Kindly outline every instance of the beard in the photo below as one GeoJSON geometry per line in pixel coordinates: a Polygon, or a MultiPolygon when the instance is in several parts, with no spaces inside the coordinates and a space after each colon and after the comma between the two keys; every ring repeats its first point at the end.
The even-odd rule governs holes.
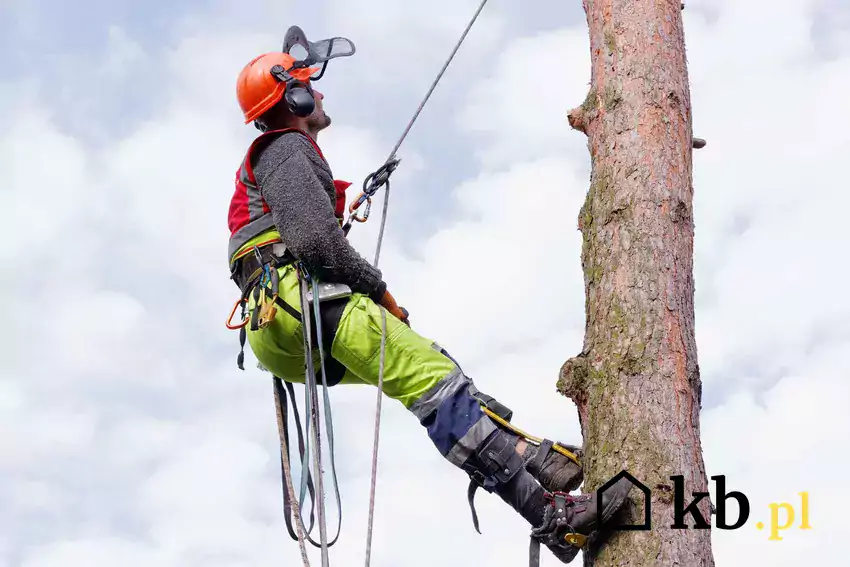
{"type": "Polygon", "coordinates": [[[322,130],[328,127],[331,123],[331,119],[329,115],[323,111],[314,113],[308,118],[307,123],[308,127],[313,130],[318,131],[322,130]]]}

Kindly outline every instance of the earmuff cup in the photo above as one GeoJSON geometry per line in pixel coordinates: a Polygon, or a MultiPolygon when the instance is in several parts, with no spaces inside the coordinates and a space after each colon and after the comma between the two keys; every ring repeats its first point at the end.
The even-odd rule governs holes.
{"type": "Polygon", "coordinates": [[[287,86],[284,97],[291,112],[298,117],[306,117],[313,113],[315,106],[315,100],[306,87],[300,84],[292,84],[287,86]]]}
{"type": "Polygon", "coordinates": [[[313,113],[315,106],[315,101],[312,92],[308,85],[296,79],[286,72],[281,65],[274,65],[269,72],[279,81],[285,83],[284,99],[290,111],[295,115],[299,117],[306,117],[313,113]]]}

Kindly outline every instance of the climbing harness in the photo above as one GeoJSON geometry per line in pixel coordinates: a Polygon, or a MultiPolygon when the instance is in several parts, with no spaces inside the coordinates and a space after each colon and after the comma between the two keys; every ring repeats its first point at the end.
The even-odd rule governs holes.
{"type": "MultiPolygon", "coordinates": [[[[285,518],[289,535],[303,544],[303,539],[322,549],[323,566],[327,566],[327,549],[337,541],[341,530],[341,502],[335,464],[331,407],[324,379],[326,375],[324,353],[320,350],[320,374],[323,378],[323,410],[331,459],[331,471],[338,512],[338,526],[333,539],[328,543],[326,524],[319,435],[317,378],[313,363],[311,309],[318,315],[318,302],[309,296],[322,298],[317,281],[310,278],[303,266],[287,253],[280,254],[281,248],[279,244],[260,249],[255,246],[252,254],[243,257],[243,262],[250,260],[241,274],[234,274],[235,282],[245,290],[233,309],[227,322],[228,328],[240,330],[240,351],[237,361],[239,368],[244,370],[244,346],[247,326],[255,330],[268,324],[274,316],[277,308],[281,308],[303,324],[305,345],[305,407],[306,435],[302,429],[293,387],[287,381],[285,393],[280,378],[274,376],[276,409],[279,416],[279,428],[283,469],[283,495],[285,518]],[[299,497],[291,490],[292,480],[289,465],[288,436],[288,412],[287,392],[292,404],[297,432],[302,474],[299,497]],[[301,313],[284,301],[278,294],[279,280],[278,269],[290,263],[298,270],[301,289],[301,313]],[[307,491],[311,501],[310,527],[305,530],[302,516],[307,491]],[[316,512],[320,530],[320,541],[316,542],[311,536],[316,512]],[[242,322],[236,325],[231,322],[236,309],[242,304],[242,322]],[[253,296],[255,304],[250,315],[245,314],[249,294],[253,296]],[[296,530],[292,529],[290,513],[296,516],[296,530]],[[316,449],[310,463],[311,440],[316,449]],[[252,267],[250,275],[242,279],[252,267]],[[313,482],[314,475],[316,480],[315,488],[313,482]],[[317,503],[316,492],[320,495],[317,503]]],[[[321,321],[319,317],[316,327],[317,337],[322,337],[321,321]]]]}

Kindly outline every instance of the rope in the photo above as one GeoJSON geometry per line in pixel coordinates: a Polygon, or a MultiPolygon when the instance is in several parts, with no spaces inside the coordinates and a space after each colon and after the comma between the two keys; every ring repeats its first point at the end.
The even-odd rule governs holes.
{"type": "MultiPolygon", "coordinates": [[[[351,209],[355,210],[365,201],[377,192],[383,184],[388,185],[389,175],[396,169],[398,162],[395,156],[427,102],[473,26],[488,0],[482,0],[476,11],[439,72],[431,84],[425,96],[419,105],[416,111],[390,153],[383,166],[364,180],[364,191],[356,201],[351,205],[351,209]]],[[[346,235],[351,227],[351,222],[354,216],[353,210],[343,228],[346,235]]],[[[378,240],[378,247],[380,247],[383,231],[384,220],[382,219],[381,235],[378,240]]],[[[386,199],[384,209],[384,218],[386,213],[386,199]]]]}
{"type": "Polygon", "coordinates": [[[403,133],[391,152],[387,160],[388,162],[393,158],[415,122],[443,75],[471,29],[488,0],[482,0],[478,8],[459,39],[449,57],[444,64],[418,108],[412,119],[411,119],[403,133]]]}
{"type": "MultiPolygon", "coordinates": [[[[333,430],[331,407],[329,396],[329,389],[327,385],[327,375],[325,367],[324,347],[322,343],[323,339],[323,334],[321,322],[318,282],[312,278],[314,315],[316,322],[316,333],[320,356],[320,369],[323,382],[322,387],[325,423],[327,434],[332,476],[333,480],[337,506],[339,511],[337,532],[332,541],[327,544],[329,546],[333,545],[337,540],[341,531],[342,514],[341,513],[341,500],[336,472],[333,430]]],[[[323,474],[320,469],[317,474],[323,474]]],[[[317,452],[321,449],[317,445],[317,452]]]]}
{"type": "MultiPolygon", "coordinates": [[[[376,178],[383,181],[386,186],[380,226],[376,247],[374,266],[378,265],[387,217],[390,187],[389,176],[397,166],[399,160],[394,160],[396,154],[428,100],[486,4],[488,0],[482,0],[454,48],[427,92],[381,169],[371,176],[372,180],[372,190],[367,199],[381,187],[373,181],[376,178]]],[[[376,489],[377,463],[379,440],[385,359],[386,327],[386,309],[381,309],[382,332],[379,371],[379,375],[373,443],[371,480],[369,504],[365,567],[370,566],[374,513],[374,505],[376,489]]],[[[355,210],[363,200],[362,196],[355,205],[355,210]]],[[[369,191],[364,191],[365,196],[369,191]]]]}
{"type": "MultiPolygon", "coordinates": [[[[370,567],[372,537],[374,518],[374,506],[376,490],[377,464],[382,401],[385,364],[386,330],[386,309],[381,308],[382,328],[377,396],[373,437],[372,465],[369,504],[366,548],[365,567],[370,567]]],[[[387,179],[378,240],[376,250],[374,264],[377,269],[387,216],[390,184],[387,179]]]]}
{"type": "MultiPolygon", "coordinates": [[[[283,409],[285,402],[285,393],[281,396],[281,380],[275,376],[274,381],[274,393],[279,432],[281,443],[282,463],[285,484],[284,489],[288,495],[288,502],[295,502],[295,493],[292,481],[290,465],[288,455],[287,417],[284,413],[283,409]]],[[[302,560],[305,567],[310,567],[309,561],[306,548],[301,513],[300,512],[296,515],[296,529],[302,560]]],[[[290,510],[284,509],[287,516],[287,523],[289,518],[290,510]]]]}
{"type": "Polygon", "coordinates": [[[377,393],[374,435],[373,446],[371,480],[368,521],[365,566],[370,566],[371,550],[371,545],[374,516],[374,507],[376,488],[377,461],[379,440],[381,408],[383,392],[382,388],[383,386],[386,337],[386,311],[381,309],[382,323],[382,335],[380,355],[379,377],[377,393]]]}
{"type": "Polygon", "coordinates": [[[299,542],[304,567],[310,567],[305,545],[305,540],[322,549],[322,567],[329,567],[328,548],[336,542],[341,532],[341,502],[334,458],[334,446],[331,410],[327,386],[324,382],[326,375],[322,337],[321,319],[318,297],[318,282],[303,269],[299,284],[304,327],[305,367],[305,418],[306,434],[302,435],[295,397],[291,383],[286,383],[287,391],[292,399],[302,463],[301,490],[297,514],[293,512],[295,497],[288,448],[288,413],[287,398],[282,387],[283,380],[275,376],[275,396],[283,471],[284,506],[287,526],[291,537],[299,542]],[[320,370],[323,380],[324,415],[330,451],[332,474],[339,516],[337,532],[332,541],[328,542],[324,501],[323,472],[322,468],[317,381],[313,358],[312,337],[312,328],[307,296],[310,284],[314,296],[313,305],[320,356],[320,370]],[[305,535],[303,528],[303,507],[305,494],[308,489],[311,495],[311,527],[305,535]],[[318,505],[314,496],[309,461],[311,425],[314,446],[313,460],[318,494],[318,505]],[[320,542],[315,542],[311,537],[313,514],[318,510],[320,542]],[[291,528],[289,515],[291,511],[296,517],[296,535],[291,528]]]}
{"type": "MultiPolygon", "coordinates": [[[[309,418],[307,422],[308,434],[311,424],[313,429],[313,439],[315,446],[313,457],[318,496],[318,518],[320,534],[322,567],[329,567],[324,498],[323,477],[321,463],[321,448],[319,430],[318,407],[313,402],[318,398],[315,372],[312,358],[311,337],[311,329],[308,305],[306,280],[302,279],[301,290],[302,313],[306,315],[303,319],[305,342],[305,355],[307,370],[305,377],[305,403],[307,407],[306,413],[309,418]]],[[[302,471],[308,469],[307,460],[309,447],[302,461],[302,471]]],[[[306,475],[302,474],[302,502],[306,489],[306,475]]],[[[318,296],[314,294],[314,302],[318,302],[318,296]]],[[[319,348],[321,348],[321,340],[319,340],[319,348]]]]}

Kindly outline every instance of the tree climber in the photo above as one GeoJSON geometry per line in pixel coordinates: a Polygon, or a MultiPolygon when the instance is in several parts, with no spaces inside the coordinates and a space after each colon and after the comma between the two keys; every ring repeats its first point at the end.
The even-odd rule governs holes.
{"type": "MultiPolygon", "coordinates": [[[[228,252],[232,279],[240,287],[247,323],[242,332],[262,367],[285,381],[305,382],[305,348],[302,321],[299,264],[330,291],[320,298],[326,376],[317,377],[327,386],[342,384],[378,384],[383,308],[387,311],[383,394],[403,404],[419,421],[434,445],[449,462],[466,472],[471,479],[470,504],[476,487],[496,494],[532,525],[532,535],[565,563],[572,561],[587,538],[623,504],[631,485],[625,478],[602,495],[603,518],[597,517],[597,495],[565,496],[580,486],[584,475],[575,455],[577,448],[544,440],[539,445],[508,423],[511,411],[480,391],[443,348],[410,328],[407,311],[397,304],[378,270],[355,252],[342,228],[347,182],[336,180],[317,143],[318,133],[330,126],[331,119],[323,108],[323,96],[312,84],[330,58],[353,53],[353,44],[342,38],[313,43],[295,38],[309,55],[296,61],[285,43],[283,52],[266,53],[250,61],[237,76],[237,98],[247,124],[251,122],[263,133],[252,142],[237,172],[228,222],[231,233],[228,252]],[[350,53],[335,53],[338,45],[351,45],[350,53]]],[[[318,346],[313,318],[313,344],[318,346]]]]}

